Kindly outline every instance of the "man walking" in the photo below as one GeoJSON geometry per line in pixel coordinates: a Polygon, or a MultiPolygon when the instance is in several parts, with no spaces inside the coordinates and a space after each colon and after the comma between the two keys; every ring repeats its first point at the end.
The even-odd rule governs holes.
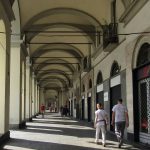
{"type": "Polygon", "coordinates": [[[95,111],[95,121],[94,126],[96,129],[96,137],[95,142],[98,143],[99,139],[99,134],[101,129],[102,137],[102,144],[105,148],[106,140],[106,126],[108,122],[108,116],[106,112],[102,109],[102,104],[100,103],[98,104],[97,105],[97,109],[99,110],[95,111]]]}
{"type": "Polygon", "coordinates": [[[125,107],[122,103],[122,99],[119,99],[118,102],[118,104],[113,107],[112,112],[112,121],[111,123],[113,127],[115,123],[115,133],[117,137],[119,143],[118,146],[120,149],[123,143],[123,139],[125,126],[127,127],[129,126],[129,122],[128,111],[126,107],[126,105],[125,107]]]}

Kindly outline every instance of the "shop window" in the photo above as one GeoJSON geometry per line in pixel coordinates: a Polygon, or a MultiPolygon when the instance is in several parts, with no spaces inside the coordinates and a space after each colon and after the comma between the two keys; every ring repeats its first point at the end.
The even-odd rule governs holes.
{"type": "Polygon", "coordinates": [[[103,82],[103,79],[101,71],[100,71],[97,76],[97,84],[99,84],[103,82]]]}
{"type": "Polygon", "coordinates": [[[117,62],[115,60],[112,66],[111,71],[110,77],[111,76],[112,77],[118,74],[119,74],[120,70],[120,68],[117,62]]]}
{"type": "Polygon", "coordinates": [[[142,45],[139,52],[137,62],[137,67],[141,66],[150,62],[150,44],[146,43],[142,45]]]}

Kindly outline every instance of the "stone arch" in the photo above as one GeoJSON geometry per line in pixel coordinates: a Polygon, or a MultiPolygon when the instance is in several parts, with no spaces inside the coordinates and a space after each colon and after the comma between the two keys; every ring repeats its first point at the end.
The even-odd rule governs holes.
{"type": "Polygon", "coordinates": [[[75,15],[79,15],[83,17],[83,18],[87,18],[88,21],[95,26],[101,26],[100,22],[93,16],[88,13],[81,10],[70,8],[55,8],[47,10],[46,10],[42,12],[41,12],[30,19],[25,25],[22,30],[23,31],[29,30],[27,29],[36,21],[44,17],[51,15],[61,13],[59,14],[64,13],[70,13],[75,15]]]}
{"type": "Polygon", "coordinates": [[[132,57],[132,69],[135,69],[137,66],[138,54],[139,56],[140,49],[144,43],[146,43],[150,44],[150,40],[149,36],[140,36],[137,41],[135,45],[132,57]]]}
{"type": "Polygon", "coordinates": [[[56,69],[54,70],[55,69],[50,69],[48,73],[46,72],[39,73],[37,74],[37,78],[40,79],[45,75],[48,75],[49,73],[53,74],[58,73],[64,77],[64,79],[65,77],[68,82],[70,87],[71,85],[72,87],[72,82],[70,78],[64,71],[56,69]]]}
{"type": "Polygon", "coordinates": [[[150,62],[150,44],[148,43],[144,43],[141,47],[139,51],[139,54],[138,54],[136,66],[138,67],[146,64],[149,62],[150,62]]]}
{"type": "Polygon", "coordinates": [[[97,85],[103,82],[103,78],[102,73],[103,72],[99,71],[97,77],[96,83],[97,85]]]}
{"type": "Polygon", "coordinates": [[[112,65],[110,73],[110,77],[112,77],[118,74],[119,74],[120,70],[120,69],[119,65],[117,61],[114,61],[112,65]]]}
{"type": "Polygon", "coordinates": [[[54,43],[54,44],[49,47],[49,45],[43,45],[41,46],[37,49],[36,50],[31,56],[32,57],[37,57],[41,55],[50,51],[56,50],[60,50],[65,51],[75,56],[76,57],[84,57],[84,54],[77,48],[72,45],[68,45],[64,43],[63,42],[60,47],[60,44],[58,47],[58,45],[54,43]]]}
{"type": "Polygon", "coordinates": [[[38,70],[42,69],[43,67],[49,66],[54,64],[48,64],[48,63],[55,63],[56,62],[56,63],[59,63],[60,62],[60,64],[59,65],[67,67],[70,71],[75,72],[75,67],[72,65],[71,64],[67,64],[67,63],[69,63],[69,62],[61,59],[49,59],[44,61],[40,63],[41,64],[34,68],[38,70]],[[63,64],[63,63],[66,63],[66,64],[63,64]],[[47,64],[46,64],[47,63],[47,64]],[[61,63],[62,63],[62,64],[61,63]]]}
{"type": "Polygon", "coordinates": [[[38,36],[38,34],[43,33],[40,31],[45,31],[49,29],[61,27],[62,28],[66,28],[77,31],[81,34],[87,35],[84,37],[88,38],[86,39],[90,41],[93,43],[94,43],[96,39],[95,38],[95,34],[93,33],[89,33],[89,31],[91,31],[95,32],[95,28],[90,26],[80,25],[81,24],[65,23],[50,23],[48,24],[38,25],[34,25],[30,27],[29,31],[25,32],[27,37],[26,39],[29,43],[34,37],[38,36]]]}
{"type": "MultiPolygon", "coordinates": [[[[61,82],[62,86],[63,84],[65,88],[66,86],[67,88],[67,84],[64,79],[63,79],[59,77],[53,76],[51,76],[45,79],[47,79],[53,80],[53,79],[58,81],[61,82]]],[[[49,80],[47,81],[42,81],[46,78],[42,78],[39,82],[39,83],[43,88],[43,85],[47,83],[47,82],[51,82],[49,80]]]]}

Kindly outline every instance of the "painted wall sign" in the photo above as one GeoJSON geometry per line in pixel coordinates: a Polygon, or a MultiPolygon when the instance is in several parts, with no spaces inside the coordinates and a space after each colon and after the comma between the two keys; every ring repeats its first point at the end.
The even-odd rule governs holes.
{"type": "Polygon", "coordinates": [[[108,101],[108,92],[104,92],[104,101],[108,101]]]}
{"type": "Polygon", "coordinates": [[[111,81],[110,86],[113,87],[120,84],[121,83],[121,79],[120,75],[117,76],[111,79],[111,81]]]}
{"type": "Polygon", "coordinates": [[[88,97],[91,97],[91,93],[88,93],[88,97]]]}
{"type": "Polygon", "coordinates": [[[103,91],[103,84],[101,84],[97,86],[97,93],[103,91]]]}

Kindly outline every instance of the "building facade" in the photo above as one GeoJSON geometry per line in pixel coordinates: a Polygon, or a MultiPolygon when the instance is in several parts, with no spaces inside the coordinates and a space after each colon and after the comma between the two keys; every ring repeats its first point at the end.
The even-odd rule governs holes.
{"type": "MultiPolygon", "coordinates": [[[[125,139],[150,144],[150,35],[150,24],[149,20],[150,16],[149,10],[150,6],[150,0],[94,0],[96,1],[87,0],[73,1],[45,0],[42,6],[40,0],[37,0],[36,6],[34,0],[29,1],[17,0],[0,0],[0,83],[1,87],[0,92],[1,98],[0,103],[1,107],[0,112],[0,140],[2,141],[9,138],[9,129],[17,128],[21,128],[25,126],[25,122],[32,119],[32,117],[39,113],[41,104],[45,104],[47,108],[51,103],[55,104],[56,110],[59,111],[60,107],[66,105],[69,109],[69,113],[72,117],[90,122],[94,122],[94,114],[96,107],[96,103],[101,102],[109,115],[109,119],[111,123],[112,108],[117,102],[119,98],[123,98],[123,103],[127,106],[129,114],[129,127],[125,132],[125,139]],[[30,5],[35,6],[31,9],[30,5]]],[[[109,131],[113,133],[113,128],[109,124],[109,131]]]]}

